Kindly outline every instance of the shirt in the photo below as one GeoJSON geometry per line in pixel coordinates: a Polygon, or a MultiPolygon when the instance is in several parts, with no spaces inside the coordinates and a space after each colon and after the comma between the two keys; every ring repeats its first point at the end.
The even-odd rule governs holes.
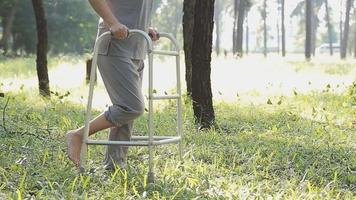
{"type": "MultiPolygon", "coordinates": [[[[150,23],[152,12],[152,8],[153,0],[106,0],[109,6],[114,15],[118,20],[121,23],[125,25],[130,29],[138,29],[147,32],[150,23]]],[[[117,56],[121,56],[128,57],[134,59],[144,59],[147,51],[146,45],[146,40],[142,36],[138,35],[134,35],[128,38],[120,40],[113,37],[107,39],[103,41],[99,48],[99,54],[104,55],[117,56]]],[[[100,18],[98,28],[98,36],[107,31],[110,29],[104,24],[103,19],[100,18]]]]}

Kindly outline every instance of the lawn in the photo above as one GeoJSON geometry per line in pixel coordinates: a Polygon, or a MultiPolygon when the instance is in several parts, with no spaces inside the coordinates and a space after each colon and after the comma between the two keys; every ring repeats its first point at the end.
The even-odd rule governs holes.
{"type": "MultiPolygon", "coordinates": [[[[118,169],[112,173],[101,168],[104,152],[104,147],[89,146],[89,170],[80,176],[66,157],[65,132],[69,129],[83,125],[85,110],[84,105],[71,101],[72,93],[68,95],[63,91],[53,95],[50,100],[38,97],[36,89],[24,87],[15,91],[6,91],[5,96],[0,98],[0,199],[165,199],[356,199],[356,84],[347,85],[347,89],[341,92],[334,92],[334,86],[326,85],[323,90],[306,92],[291,91],[292,95],[262,96],[263,102],[248,102],[237,99],[231,102],[218,101],[214,103],[217,121],[214,129],[207,131],[197,131],[194,126],[190,101],[185,98],[184,115],[184,153],[183,160],[179,159],[177,146],[173,145],[162,146],[155,149],[156,182],[152,185],[146,183],[148,162],[147,148],[135,147],[129,149],[129,167],[124,171],[118,169]]],[[[173,102],[164,102],[155,113],[156,134],[161,135],[171,132],[175,127],[173,102]]],[[[135,134],[145,134],[147,130],[147,113],[135,123],[135,134]]],[[[107,133],[103,131],[94,137],[105,138],[107,133]]]]}

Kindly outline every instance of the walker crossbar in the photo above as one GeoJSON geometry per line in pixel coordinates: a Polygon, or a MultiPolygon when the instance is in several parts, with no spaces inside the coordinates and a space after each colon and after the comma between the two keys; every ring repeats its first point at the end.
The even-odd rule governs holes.
{"type": "Polygon", "coordinates": [[[154,140],[152,144],[151,144],[146,140],[150,139],[148,137],[136,139],[134,135],[131,139],[131,141],[116,141],[98,140],[88,140],[87,143],[89,145],[113,145],[132,146],[147,146],[151,145],[155,146],[164,144],[175,143],[179,142],[181,139],[181,137],[170,137],[166,136],[165,139],[158,139],[154,137],[154,140]]]}
{"type": "Polygon", "coordinates": [[[179,143],[179,155],[182,160],[182,143],[181,141],[183,136],[182,129],[182,108],[180,76],[180,49],[177,41],[171,34],[165,33],[159,33],[160,37],[169,39],[175,45],[175,50],[171,51],[153,50],[152,40],[146,32],[139,30],[129,30],[129,37],[135,34],[139,35],[145,39],[147,43],[147,49],[149,69],[149,79],[148,100],[149,104],[148,111],[148,136],[132,136],[130,141],[119,141],[97,140],[88,140],[89,130],[89,125],[91,117],[92,101],[93,100],[94,82],[97,65],[98,51],[100,44],[105,38],[113,36],[109,31],[104,33],[95,41],[93,60],[91,68],[89,92],[85,122],[83,141],[80,156],[80,163],[81,169],[84,169],[87,158],[87,145],[111,145],[134,146],[147,146],[149,149],[149,162],[148,183],[154,183],[153,160],[153,146],[175,143],[179,143]],[[172,95],[160,96],[153,96],[153,54],[175,56],[176,58],[176,81],[177,93],[172,95]],[[177,110],[177,125],[176,136],[154,136],[153,111],[153,100],[163,100],[165,99],[173,99],[177,100],[176,108],[177,110]]]}

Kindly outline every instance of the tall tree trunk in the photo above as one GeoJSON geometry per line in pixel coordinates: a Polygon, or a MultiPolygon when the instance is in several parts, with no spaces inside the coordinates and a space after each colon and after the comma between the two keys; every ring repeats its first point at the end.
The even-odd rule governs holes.
{"type": "Polygon", "coordinates": [[[237,52],[237,36],[238,32],[237,34],[238,20],[238,9],[240,0],[234,0],[234,16],[233,33],[233,54],[235,55],[237,52]]]}
{"type": "Polygon", "coordinates": [[[317,30],[319,22],[318,16],[317,15],[316,4],[314,0],[311,1],[312,5],[312,24],[311,22],[312,30],[312,45],[311,47],[312,55],[315,56],[316,45],[317,35],[317,30]]]}
{"type": "Polygon", "coordinates": [[[245,8],[246,0],[240,0],[238,10],[238,16],[237,33],[237,50],[238,56],[242,57],[243,55],[243,25],[245,18],[245,8]]]}
{"type": "Polygon", "coordinates": [[[37,44],[37,57],[36,61],[37,65],[37,72],[39,83],[39,90],[41,95],[46,96],[50,96],[49,79],[48,77],[47,60],[48,36],[47,31],[47,22],[46,20],[44,8],[42,0],[32,0],[32,3],[36,20],[37,36],[38,41],[37,44]]]}
{"type": "Polygon", "coordinates": [[[267,48],[267,25],[266,21],[267,15],[267,0],[264,0],[263,3],[263,21],[264,37],[264,48],[263,53],[266,58],[267,56],[268,51],[267,48]]]}
{"type": "Polygon", "coordinates": [[[355,29],[354,36],[354,58],[356,58],[356,31],[355,29]]]}
{"type": "Polygon", "coordinates": [[[216,33],[215,48],[216,54],[219,55],[220,53],[220,35],[221,15],[221,0],[216,0],[215,4],[215,15],[214,13],[215,19],[216,33]]]}
{"type": "Polygon", "coordinates": [[[347,0],[346,5],[346,10],[345,17],[344,28],[342,42],[340,49],[341,47],[340,55],[342,60],[346,58],[347,48],[348,38],[349,32],[349,28],[350,10],[353,3],[353,0],[347,0]]]}
{"type": "Polygon", "coordinates": [[[189,16],[194,18],[193,26],[184,26],[184,28],[192,28],[192,30],[186,30],[183,32],[192,33],[193,38],[188,37],[183,39],[192,46],[188,63],[192,63],[191,78],[192,78],[191,93],[193,103],[193,107],[196,123],[200,125],[200,128],[210,128],[213,124],[215,120],[215,116],[212,102],[211,83],[210,77],[211,73],[211,63],[212,41],[214,10],[214,0],[195,0],[193,4],[191,0],[184,0],[185,8],[184,14],[185,16],[185,23],[191,20],[187,17],[189,16]],[[188,15],[188,11],[192,11],[188,15]]]}
{"type": "Polygon", "coordinates": [[[245,39],[245,53],[248,54],[249,52],[249,29],[248,20],[248,16],[249,12],[247,10],[246,15],[246,28],[245,32],[246,30],[245,36],[246,34],[245,39]]]}
{"type": "Polygon", "coordinates": [[[285,0],[281,0],[281,23],[282,39],[282,56],[285,57],[286,53],[286,45],[285,28],[285,0]]]}
{"type": "Polygon", "coordinates": [[[341,52],[342,41],[343,35],[343,20],[342,18],[343,14],[342,10],[343,0],[340,0],[340,14],[339,27],[340,31],[339,38],[340,54],[341,52]]]}
{"type": "Polygon", "coordinates": [[[306,16],[305,14],[306,26],[306,32],[305,49],[305,58],[308,60],[310,60],[312,51],[312,9],[313,11],[312,4],[312,0],[306,0],[306,6],[305,10],[306,16]]]}
{"type": "Polygon", "coordinates": [[[333,48],[332,33],[332,29],[330,21],[330,17],[328,4],[328,0],[325,0],[325,1],[324,5],[325,3],[326,16],[326,20],[328,32],[329,47],[330,51],[330,54],[332,57],[333,53],[333,48]]]}
{"type": "MultiPolygon", "coordinates": [[[[354,35],[354,58],[356,58],[356,30],[355,28],[354,35]]],[[[356,14],[354,14],[354,18],[355,22],[354,25],[356,28],[356,14]]],[[[356,7],[354,11],[355,13],[356,9],[356,7]]]]}
{"type": "Polygon", "coordinates": [[[18,0],[14,0],[12,4],[12,6],[8,14],[6,15],[4,15],[3,22],[3,33],[2,37],[0,41],[0,49],[1,47],[4,51],[4,54],[6,54],[8,50],[8,41],[11,35],[12,31],[13,24],[15,20],[16,13],[18,9],[18,0]]]}
{"type": "Polygon", "coordinates": [[[280,29],[279,20],[277,20],[277,25],[276,26],[277,34],[276,32],[277,36],[277,52],[279,55],[280,51],[280,29]]]}
{"type": "Polygon", "coordinates": [[[183,28],[184,48],[185,58],[186,72],[186,76],[185,76],[187,87],[187,92],[190,97],[192,93],[192,57],[193,39],[193,35],[195,20],[195,8],[196,0],[184,0],[183,7],[183,28]]]}

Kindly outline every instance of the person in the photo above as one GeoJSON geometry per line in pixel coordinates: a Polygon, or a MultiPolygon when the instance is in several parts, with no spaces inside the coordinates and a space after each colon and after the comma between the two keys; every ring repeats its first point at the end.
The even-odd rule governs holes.
{"type": "MultiPolygon", "coordinates": [[[[149,33],[153,41],[158,40],[158,33],[154,28],[149,27],[152,9],[153,0],[89,0],[90,4],[100,17],[98,28],[98,36],[111,30],[112,36],[100,43],[98,55],[98,67],[106,89],[109,95],[112,105],[104,112],[92,120],[89,125],[89,135],[105,129],[109,129],[109,140],[130,140],[133,126],[133,121],[144,113],[144,100],[141,88],[142,82],[142,74],[144,66],[144,60],[146,52],[146,42],[143,37],[136,35],[128,37],[129,29],[140,29],[149,33]]],[[[80,161],[80,153],[84,131],[84,127],[70,131],[66,134],[68,157],[79,169],[80,161]]],[[[118,145],[113,146],[109,145],[106,150],[104,165],[106,169],[114,169],[114,166],[118,166],[123,169],[126,167],[127,159],[127,147],[123,147],[118,145]]]]}

